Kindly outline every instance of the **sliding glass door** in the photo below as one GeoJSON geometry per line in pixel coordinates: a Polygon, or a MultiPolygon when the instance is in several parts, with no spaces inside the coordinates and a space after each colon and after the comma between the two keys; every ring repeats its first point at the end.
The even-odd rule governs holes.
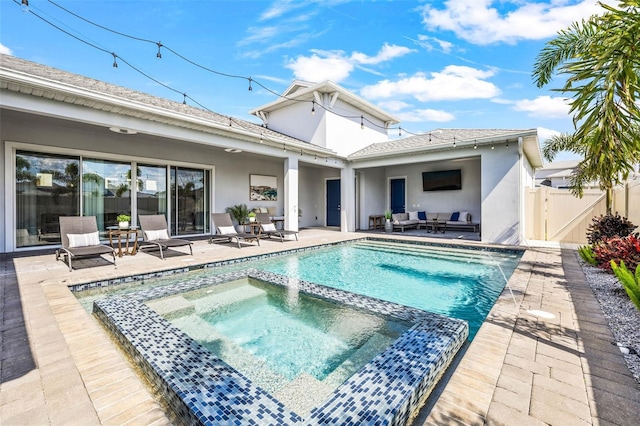
{"type": "Polygon", "coordinates": [[[210,171],[202,169],[131,162],[116,161],[78,156],[50,154],[17,150],[15,156],[15,232],[17,248],[35,246],[60,244],[59,216],[95,216],[102,238],[106,237],[106,227],[117,225],[116,217],[122,213],[136,218],[140,214],[163,214],[167,217],[172,235],[194,235],[209,233],[209,193],[210,171]]]}
{"type": "Polygon", "coordinates": [[[178,167],[171,167],[171,191],[172,195],[171,222],[171,231],[173,235],[197,234],[209,232],[209,206],[208,193],[209,171],[200,169],[194,169],[178,167]]]}
{"type": "Polygon", "coordinates": [[[79,157],[63,156],[22,151],[17,151],[15,160],[16,222],[16,247],[24,247],[53,244],[60,244],[59,216],[79,215],[79,198],[78,194],[79,182],[79,157]]]}

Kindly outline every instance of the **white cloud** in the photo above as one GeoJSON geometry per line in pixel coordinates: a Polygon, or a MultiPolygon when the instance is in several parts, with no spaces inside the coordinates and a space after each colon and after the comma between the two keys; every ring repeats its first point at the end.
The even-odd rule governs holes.
{"type": "Polygon", "coordinates": [[[391,45],[385,43],[376,56],[372,57],[360,52],[356,52],[352,53],[351,58],[355,63],[366,65],[373,65],[388,61],[416,51],[403,46],[391,45]]]}
{"type": "Polygon", "coordinates": [[[422,46],[429,51],[435,50],[434,44],[438,46],[441,51],[445,53],[449,53],[453,50],[454,45],[450,42],[433,37],[428,36],[424,35],[418,35],[418,43],[422,46]]]}
{"type": "Polygon", "coordinates": [[[290,0],[278,0],[273,3],[266,11],[262,13],[259,19],[261,20],[265,20],[277,18],[283,15],[292,10],[296,9],[305,5],[305,2],[297,2],[290,0]]]}
{"type": "Polygon", "coordinates": [[[494,71],[485,71],[463,66],[447,66],[443,71],[431,73],[428,77],[425,73],[420,72],[408,77],[393,81],[387,79],[372,85],[366,86],[361,89],[361,95],[368,99],[374,99],[389,98],[401,96],[411,96],[422,102],[443,100],[482,99],[491,98],[499,95],[500,91],[494,84],[484,80],[494,75],[494,71]]]}
{"type": "Polygon", "coordinates": [[[454,115],[448,112],[440,110],[426,109],[418,109],[397,114],[402,121],[411,122],[421,122],[425,121],[442,122],[446,122],[451,121],[455,119],[454,115]]]}
{"type": "MultiPolygon", "coordinates": [[[[300,79],[313,82],[318,82],[328,80],[339,82],[347,78],[356,66],[365,65],[376,65],[415,51],[402,46],[390,45],[385,43],[375,56],[369,56],[360,52],[354,52],[349,56],[342,50],[329,51],[314,49],[311,56],[299,56],[288,61],[285,66],[293,71],[295,76],[300,79]]],[[[377,74],[377,72],[363,67],[358,68],[373,74],[377,74]]]]}
{"type": "Polygon", "coordinates": [[[539,118],[566,119],[568,116],[570,107],[566,98],[546,96],[541,96],[532,100],[526,99],[515,101],[513,109],[517,111],[527,112],[529,116],[539,118]]]}
{"type": "Polygon", "coordinates": [[[13,54],[12,50],[8,47],[0,43],[0,53],[2,54],[13,55],[13,54]]]}
{"type": "Polygon", "coordinates": [[[561,134],[561,132],[554,130],[541,127],[537,127],[539,141],[541,144],[545,141],[549,139],[554,136],[557,136],[561,134]]]}
{"type": "Polygon", "coordinates": [[[309,57],[300,56],[288,62],[285,66],[293,71],[296,78],[312,82],[321,82],[326,80],[330,80],[335,82],[339,82],[347,78],[355,66],[349,60],[339,55],[331,55],[327,57],[321,57],[315,53],[309,57]]]}
{"type": "MultiPolygon", "coordinates": [[[[560,0],[550,0],[542,2],[515,0],[498,1],[494,0],[450,0],[444,3],[444,9],[439,9],[427,3],[422,10],[423,23],[428,30],[446,30],[454,32],[458,37],[475,44],[483,45],[500,42],[514,44],[520,40],[538,40],[555,36],[558,31],[569,27],[572,23],[595,14],[601,14],[604,10],[596,0],[583,0],[573,4],[560,0]]],[[[603,3],[617,4],[617,0],[604,0],[603,3]]]]}
{"type": "Polygon", "coordinates": [[[411,106],[411,105],[405,102],[396,100],[393,100],[389,101],[385,101],[378,103],[378,106],[383,109],[389,111],[393,111],[393,112],[402,110],[407,108],[411,106]]]}

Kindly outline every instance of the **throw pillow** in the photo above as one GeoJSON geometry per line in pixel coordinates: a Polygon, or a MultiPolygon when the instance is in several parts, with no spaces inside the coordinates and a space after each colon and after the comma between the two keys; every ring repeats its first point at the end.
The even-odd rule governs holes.
{"type": "Polygon", "coordinates": [[[452,214],[450,220],[453,221],[458,221],[460,214],[459,212],[455,212],[453,213],[452,214]]]}
{"type": "Polygon", "coordinates": [[[273,223],[270,223],[266,224],[261,224],[263,231],[268,232],[275,232],[276,230],[275,226],[273,223]]]}
{"type": "Polygon", "coordinates": [[[100,244],[99,236],[99,232],[97,231],[92,233],[78,234],[67,234],[69,242],[69,248],[91,246],[100,244]]]}
{"type": "Polygon", "coordinates": [[[165,239],[169,239],[168,232],[165,228],[161,230],[148,230],[143,232],[145,232],[145,236],[147,241],[151,241],[165,239]]]}
{"type": "Polygon", "coordinates": [[[419,211],[418,214],[418,219],[421,220],[426,220],[427,216],[426,218],[426,212],[424,211],[419,211]]]}
{"type": "Polygon", "coordinates": [[[408,214],[409,215],[408,219],[411,220],[419,220],[418,216],[418,212],[416,211],[409,211],[408,214]]]}
{"type": "Polygon", "coordinates": [[[224,235],[236,234],[236,230],[234,226],[220,226],[216,229],[218,229],[219,234],[224,235]]]}
{"type": "Polygon", "coordinates": [[[268,213],[268,209],[265,207],[260,207],[259,210],[260,213],[268,213]]]}
{"type": "Polygon", "coordinates": [[[465,224],[468,220],[468,212],[460,212],[459,219],[457,219],[461,222],[465,222],[465,224]]]}

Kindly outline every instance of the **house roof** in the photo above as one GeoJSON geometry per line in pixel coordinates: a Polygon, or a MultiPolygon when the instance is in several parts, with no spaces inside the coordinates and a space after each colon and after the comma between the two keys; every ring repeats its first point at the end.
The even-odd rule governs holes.
{"type": "Polygon", "coordinates": [[[542,167],[542,161],[536,129],[436,129],[424,134],[373,144],[351,154],[348,158],[353,161],[402,156],[432,150],[454,149],[454,140],[457,147],[479,145],[489,145],[493,143],[517,142],[519,137],[523,137],[523,149],[533,167],[542,167]]]}
{"type": "Polygon", "coordinates": [[[257,142],[263,136],[267,144],[269,140],[290,144],[297,147],[303,146],[312,151],[336,154],[332,151],[269,129],[254,123],[144,93],[29,61],[9,55],[0,54],[0,89],[50,99],[117,114],[169,124],[174,126],[227,136],[253,142],[257,142]]]}
{"type": "Polygon", "coordinates": [[[314,93],[328,93],[336,95],[344,102],[372,117],[380,120],[388,125],[396,124],[400,122],[398,118],[386,112],[360,97],[356,95],[337,84],[330,81],[325,81],[321,83],[312,83],[300,80],[296,80],[282,93],[279,99],[251,110],[251,114],[258,116],[262,113],[268,113],[298,102],[310,102],[314,99],[319,102],[314,93]]]}

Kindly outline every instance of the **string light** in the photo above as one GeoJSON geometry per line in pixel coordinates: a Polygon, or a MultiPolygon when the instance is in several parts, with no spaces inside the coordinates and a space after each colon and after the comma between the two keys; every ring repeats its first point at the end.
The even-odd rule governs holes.
{"type": "Polygon", "coordinates": [[[286,152],[286,144],[283,144],[283,152],[286,152]]]}
{"type": "Polygon", "coordinates": [[[262,145],[263,141],[263,135],[261,132],[260,137],[260,142],[262,145]]]}
{"type": "Polygon", "coordinates": [[[493,151],[495,148],[495,146],[493,142],[491,148],[493,151]]]}
{"type": "Polygon", "coordinates": [[[454,135],[453,140],[453,148],[456,148],[456,138],[454,135]]]}
{"type": "Polygon", "coordinates": [[[314,153],[314,161],[317,161],[317,154],[314,153]]]}
{"type": "Polygon", "coordinates": [[[113,55],[114,61],[112,66],[114,67],[112,68],[118,68],[117,60],[117,56],[116,54],[112,52],[111,54],[113,55]]]}
{"type": "Polygon", "coordinates": [[[161,51],[162,50],[160,50],[162,46],[161,42],[159,42],[157,43],[158,49],[158,53],[157,51],[156,57],[160,59],[162,58],[161,51]]]}
{"type": "Polygon", "coordinates": [[[397,129],[399,130],[398,135],[399,137],[402,136],[402,128],[400,127],[397,129]]]}
{"type": "Polygon", "coordinates": [[[506,147],[507,150],[509,148],[509,144],[507,140],[506,147]]]}
{"type": "Polygon", "coordinates": [[[252,91],[253,90],[252,87],[251,82],[252,84],[252,78],[250,77],[248,78],[249,84],[248,91],[252,91]]]}
{"type": "Polygon", "coordinates": [[[432,141],[431,136],[432,136],[430,131],[429,136],[429,142],[431,142],[432,141]]]}
{"type": "Polygon", "coordinates": [[[478,148],[477,143],[476,139],[475,141],[474,139],[474,144],[473,149],[477,149],[478,148]]]}
{"type": "Polygon", "coordinates": [[[361,115],[361,129],[364,129],[364,117],[365,116],[361,115]]]}
{"type": "Polygon", "coordinates": [[[311,111],[312,115],[315,115],[315,100],[312,100],[312,107],[311,111]]]}
{"type": "Polygon", "coordinates": [[[301,158],[303,155],[303,151],[301,148],[300,153],[301,158]]]}
{"type": "MultiPolygon", "coordinates": [[[[183,93],[183,105],[187,105],[186,101],[187,95],[186,93],[183,93]]],[[[229,125],[231,126],[231,121],[229,125]]]]}

